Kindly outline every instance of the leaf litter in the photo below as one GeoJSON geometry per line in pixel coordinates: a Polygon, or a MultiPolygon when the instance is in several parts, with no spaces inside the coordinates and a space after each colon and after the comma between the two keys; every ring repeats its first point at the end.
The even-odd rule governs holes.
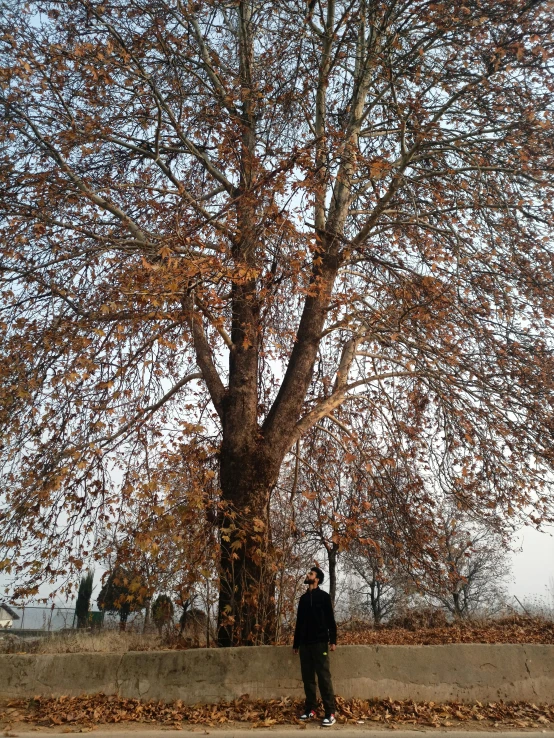
{"type": "MultiPolygon", "coordinates": [[[[98,694],[91,696],[21,699],[0,703],[0,723],[5,723],[8,731],[17,721],[43,726],[64,728],[83,726],[83,733],[98,724],[135,723],[153,723],[179,730],[184,725],[216,727],[231,723],[247,723],[254,727],[270,727],[276,725],[301,724],[297,717],[303,706],[303,701],[289,698],[266,700],[252,700],[247,694],[233,701],[207,705],[186,705],[180,700],[170,702],[150,701],[98,694]]],[[[554,725],[554,704],[539,705],[528,702],[457,703],[415,702],[411,700],[375,700],[345,699],[337,697],[337,721],[344,724],[377,723],[392,727],[404,725],[435,727],[459,726],[465,723],[521,728],[545,728],[554,725]]]]}
{"type": "Polygon", "coordinates": [[[456,621],[439,626],[425,627],[417,623],[413,624],[409,620],[401,625],[391,625],[387,624],[369,627],[365,624],[352,623],[349,627],[342,629],[340,633],[340,645],[439,645],[453,643],[529,643],[554,644],[554,621],[543,617],[516,616],[492,620],[478,620],[456,621]]]}

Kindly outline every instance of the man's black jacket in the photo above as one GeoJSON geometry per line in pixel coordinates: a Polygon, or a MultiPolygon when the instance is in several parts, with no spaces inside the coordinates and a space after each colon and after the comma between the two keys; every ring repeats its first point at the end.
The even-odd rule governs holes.
{"type": "Polygon", "coordinates": [[[330,595],[326,592],[317,587],[302,595],[299,601],[293,647],[295,650],[302,644],[324,642],[336,645],[337,630],[330,595]]]}

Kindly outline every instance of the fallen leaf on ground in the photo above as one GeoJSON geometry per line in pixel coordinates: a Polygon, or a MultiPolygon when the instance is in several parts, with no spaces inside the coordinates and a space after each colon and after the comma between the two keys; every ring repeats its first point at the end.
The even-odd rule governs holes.
{"type": "MultiPolygon", "coordinates": [[[[10,708],[16,708],[19,721],[42,726],[63,726],[62,732],[85,732],[100,724],[128,723],[157,724],[169,729],[178,730],[183,728],[208,734],[206,727],[242,724],[263,728],[288,724],[305,730],[306,724],[298,724],[298,716],[303,708],[303,701],[290,699],[256,700],[244,698],[212,705],[185,705],[179,700],[174,702],[148,701],[98,694],[90,696],[50,698],[38,696],[31,700],[11,701],[10,708]]],[[[365,722],[381,722],[388,727],[402,725],[440,727],[460,726],[464,724],[486,724],[517,727],[554,726],[554,704],[540,705],[527,702],[505,703],[501,701],[484,704],[477,702],[471,704],[423,702],[408,700],[377,700],[347,699],[337,696],[337,723],[361,724],[365,722]]],[[[0,719],[10,720],[3,705],[0,701],[0,719]]],[[[10,732],[11,724],[4,729],[10,732]]]]}

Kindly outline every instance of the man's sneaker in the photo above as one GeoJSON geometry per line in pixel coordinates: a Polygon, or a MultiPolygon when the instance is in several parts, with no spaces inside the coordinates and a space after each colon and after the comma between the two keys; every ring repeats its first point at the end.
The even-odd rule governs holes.
{"type": "Polygon", "coordinates": [[[322,727],[328,727],[334,725],[336,722],[335,715],[333,714],[328,715],[330,716],[325,716],[322,722],[322,727]]]}
{"type": "Polygon", "coordinates": [[[304,712],[301,716],[300,714],[299,718],[300,720],[305,721],[316,718],[316,714],[314,710],[304,712]]]}

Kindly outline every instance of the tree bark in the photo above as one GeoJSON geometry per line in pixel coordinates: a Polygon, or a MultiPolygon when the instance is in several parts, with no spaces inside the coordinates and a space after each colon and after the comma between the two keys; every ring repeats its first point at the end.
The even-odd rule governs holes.
{"type": "Polygon", "coordinates": [[[339,545],[333,542],[327,549],[329,573],[329,592],[333,607],[335,607],[336,593],[336,574],[337,560],[339,545]]]}
{"type": "Polygon", "coordinates": [[[380,624],[382,619],[381,596],[381,583],[374,578],[370,583],[370,598],[372,611],[375,624],[380,624]]]}
{"type": "Polygon", "coordinates": [[[149,629],[150,625],[151,617],[151,599],[149,598],[145,600],[145,614],[143,626],[143,633],[147,633],[149,629]]]}
{"type": "Polygon", "coordinates": [[[463,611],[460,602],[460,597],[459,592],[455,591],[451,593],[452,595],[454,606],[454,614],[457,619],[461,619],[463,616],[463,611]]]}
{"type": "Polygon", "coordinates": [[[221,546],[221,559],[218,619],[218,641],[220,646],[267,644],[274,642],[275,634],[275,576],[269,518],[269,507],[271,490],[277,475],[271,472],[271,465],[268,459],[256,454],[250,459],[243,457],[240,466],[232,453],[221,457],[221,488],[224,507],[220,522],[221,546]]]}

